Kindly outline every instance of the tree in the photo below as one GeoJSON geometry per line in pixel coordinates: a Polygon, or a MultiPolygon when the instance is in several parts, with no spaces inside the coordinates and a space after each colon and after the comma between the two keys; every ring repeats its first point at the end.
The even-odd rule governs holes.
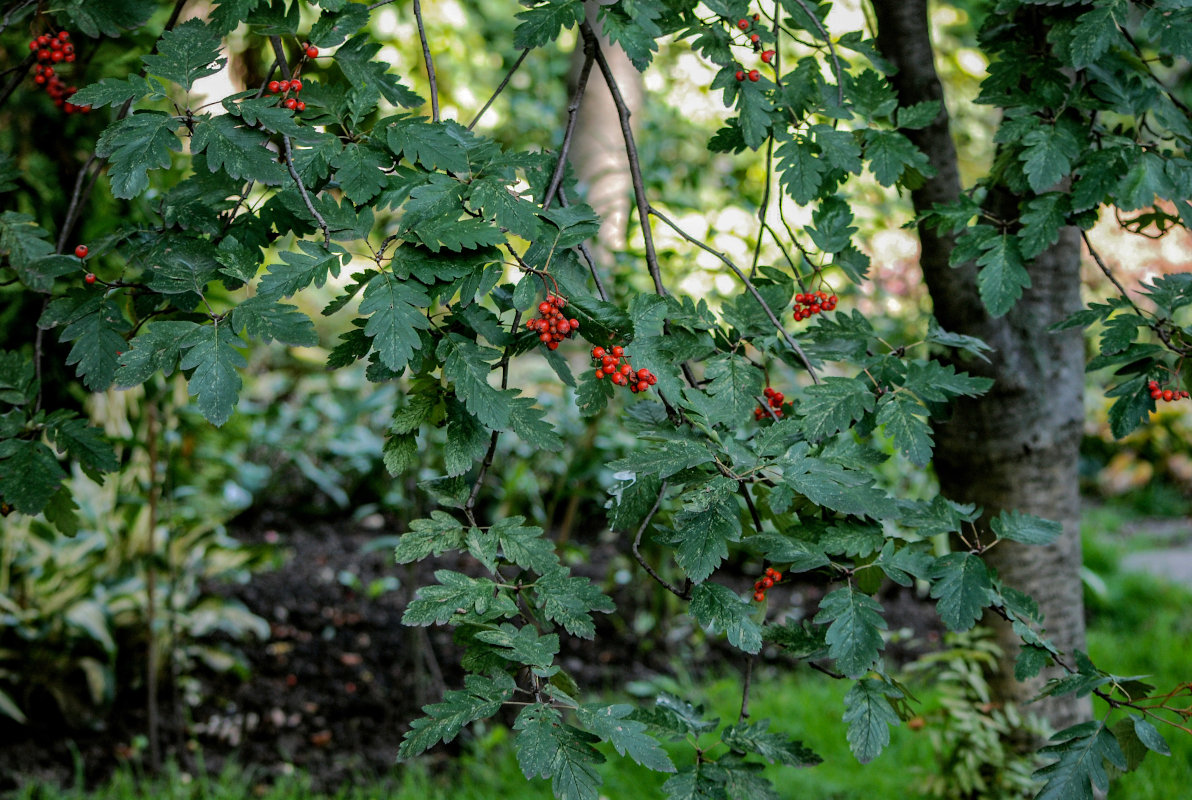
{"type": "MultiPolygon", "coordinates": [[[[590,637],[612,600],[562,562],[543,526],[485,503],[486,487],[512,436],[541,453],[565,450],[554,424],[512,378],[511,363],[536,352],[573,392],[580,416],[620,415],[636,444],[613,461],[608,521],[644,570],[702,627],[743,653],[746,675],[765,642],[851,684],[844,713],[854,754],[864,762],[878,756],[911,702],[884,662],[882,582],[926,586],[949,630],[969,631],[985,613],[999,616],[1021,645],[1012,670],[1019,681],[1056,667],[1042,690],[1064,728],[1047,748],[1040,797],[1086,797],[1108,785],[1102,761],[1126,769],[1124,750],[1167,749],[1152,722],[1168,709],[1139,701],[1140,684],[1097,668],[1081,650],[1073,472],[1078,416],[1039,402],[1039,386],[1079,396],[1078,327],[1104,325],[1095,367],[1117,367],[1112,423],[1119,436],[1144,421],[1156,402],[1179,400],[1190,331],[1180,314],[1192,301],[1187,274],[1153,281],[1145,309],[1126,294],[1078,311],[1077,239],[1106,203],[1161,231],[1191,221],[1187,107],[1169,81],[1190,27],[1182,10],[1116,1],[1061,5],[1001,0],[989,9],[981,45],[994,59],[980,100],[1004,110],[993,169],[972,191],[960,191],[922,3],[875,5],[879,39],[828,30],[828,4],[796,0],[756,9],[736,0],[695,3],[620,0],[599,9],[601,27],[643,71],[668,47],[689,47],[715,75],[709,87],[732,110],[707,145],[716,158],[753,161],[762,185],[749,265],[686,230],[652,186],[616,75],[579,0],[544,0],[516,13],[510,74],[551,43],[570,36],[611,92],[625,148],[637,227],[628,248],[645,275],[618,268],[606,293],[587,245],[600,227],[567,168],[573,133],[544,153],[477,132],[445,117],[421,4],[412,4],[425,99],[383,61],[366,25],[380,3],[225,1],[204,18],[181,21],[182,0],[167,13],[142,0],[113,0],[103,6],[17,4],[5,24],[34,32],[4,99],[30,74],[93,152],[59,154],[72,179],[60,203],[38,208],[29,184],[0,222],[7,293],[45,298],[38,330],[53,331],[86,390],[138,385],[160,374],[184,382],[202,415],[219,426],[235,413],[246,347],[317,344],[317,329],[290,298],[331,285],[341,288],[326,310],[356,309],[327,364],[340,370],[365,360],[368,380],[403,386],[385,447],[385,465],[397,476],[432,458],[441,474],[422,484],[441,506],[402,535],[395,557],[402,563],[463,551],[470,568],[438,571],[405,612],[407,625],[454,625],[468,677],[412,724],[401,754],[411,758],[510,704],[524,774],[550,778],[559,798],[596,798],[600,741],[651,769],[675,773],[665,786],[671,797],[766,795],[758,760],[812,766],[819,756],[748,718],[748,678],[739,719],[723,727],[680,698],[664,696],[651,708],[581,701],[582,691],[556,662],[561,636],[590,637]],[[893,343],[847,300],[870,268],[853,223],[864,172],[881,188],[911,191],[936,317],[893,343]],[[245,88],[211,107],[191,102],[196,81],[219,71],[233,30],[264,60],[245,88]],[[813,571],[833,582],[812,620],[779,624],[767,615],[766,591],[791,575],[813,571]],[[676,295],[666,276],[694,254],[715,260],[738,288],[712,300],[676,295]],[[891,496],[878,465],[923,469],[935,458],[942,496],[891,496]],[[52,67],[81,51],[94,69],[75,94],[52,67]],[[74,229],[89,203],[112,203],[85,247],[74,247],[74,229]],[[1123,723],[1080,721],[1089,694],[1103,699],[1123,723]],[[577,336],[587,340],[592,361],[577,379],[565,355],[577,336]],[[704,743],[677,766],[658,743],[669,737],[704,743]],[[758,575],[751,593],[735,589],[728,561],[758,575]],[[116,47],[142,54],[131,72],[107,56],[116,47]],[[1062,580],[1040,583],[1035,564],[1059,570],[1062,580]],[[810,209],[804,224],[787,211],[789,202],[810,209]],[[932,540],[951,535],[954,545],[940,554],[932,540]],[[1054,548],[1026,556],[1013,546],[1054,548]]],[[[5,513],[42,514],[69,533],[74,512],[62,462],[98,473],[116,466],[102,438],[72,410],[47,408],[38,378],[45,352],[37,341],[14,340],[0,363],[0,498],[5,513]]],[[[0,167],[11,181],[43,144],[24,142],[0,167]]],[[[587,82],[577,81],[570,105],[582,108],[587,82]]]]}

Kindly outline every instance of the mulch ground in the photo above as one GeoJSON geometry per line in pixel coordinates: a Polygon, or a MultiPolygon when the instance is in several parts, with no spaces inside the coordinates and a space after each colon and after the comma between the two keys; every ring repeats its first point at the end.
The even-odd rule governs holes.
{"type": "MultiPolygon", "coordinates": [[[[381,776],[392,767],[400,740],[422,705],[440,700],[443,689],[462,685],[457,651],[446,628],[406,628],[399,619],[414,589],[440,567],[475,571],[470,559],[446,557],[411,567],[394,565],[389,548],[368,549],[378,536],[391,532],[383,521],[306,523],[279,517],[263,517],[235,535],[247,542],[276,542],[286,554],[281,568],[256,574],[248,583],[209,588],[239,601],[270,624],[269,640],[237,644],[248,666],[246,675],[192,671],[183,682],[162,689],[162,749],[185,769],[219,770],[229,758],[265,777],[291,768],[308,772],[317,788],[332,789],[347,780],[381,776]],[[390,589],[371,596],[366,587],[387,578],[390,589]]],[[[70,783],[80,766],[88,782],[100,780],[133,754],[146,729],[143,694],[119,699],[100,730],[69,731],[50,714],[24,728],[0,725],[0,791],[31,779],[70,783]]],[[[560,662],[588,692],[663,673],[676,657],[715,674],[740,663],[715,639],[689,648],[682,615],[667,630],[615,615],[598,615],[597,636],[588,642],[564,636],[560,662]]],[[[622,583],[605,579],[626,563],[623,544],[611,539],[591,543],[591,557],[572,569],[606,586],[622,608],[648,608],[652,614],[666,599],[656,594],[638,568],[622,583]]],[[[882,596],[893,629],[908,628],[913,636],[890,646],[886,656],[900,661],[939,636],[938,620],[928,605],[902,590],[882,596]]],[[[770,591],[770,608],[813,612],[824,586],[786,583],[770,591]]],[[[740,574],[733,587],[745,592],[753,578],[740,574]]]]}

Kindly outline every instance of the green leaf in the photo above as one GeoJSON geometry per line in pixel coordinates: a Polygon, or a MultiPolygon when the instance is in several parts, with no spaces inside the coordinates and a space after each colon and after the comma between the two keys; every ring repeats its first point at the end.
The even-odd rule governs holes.
{"type": "Polygon", "coordinates": [[[595,625],[591,615],[593,611],[608,613],[616,609],[615,603],[586,577],[571,576],[566,568],[558,567],[544,572],[535,584],[536,601],[546,618],[562,626],[572,635],[587,639],[593,638],[595,634],[595,625]]]}
{"type": "Polygon", "coordinates": [[[925,466],[931,459],[933,444],[931,429],[926,419],[929,411],[909,393],[897,392],[884,395],[879,403],[876,423],[885,427],[886,433],[892,437],[895,447],[917,466],[925,466]]]}
{"type": "Polygon", "coordinates": [[[165,32],[158,41],[155,54],[146,55],[142,59],[149,73],[164,78],[180,85],[189,92],[196,80],[218,73],[227,61],[219,56],[222,36],[216,28],[197,18],[184,22],[165,32]]]}
{"type": "Polygon", "coordinates": [[[208,421],[217,426],[224,424],[230,417],[238,400],[238,393],[242,385],[241,378],[235,369],[247,366],[247,361],[236,348],[245,344],[233,331],[230,325],[201,325],[192,331],[180,344],[187,349],[180,362],[181,370],[194,370],[189,379],[187,392],[196,397],[199,410],[208,421]]]}
{"type": "Polygon", "coordinates": [[[524,397],[516,397],[509,401],[509,423],[514,432],[524,441],[540,451],[555,452],[563,450],[564,442],[551,424],[543,419],[545,412],[536,406],[531,399],[524,397]]]}
{"type": "Polygon", "coordinates": [[[87,474],[95,480],[100,480],[102,473],[115,471],[120,466],[111,444],[105,439],[103,430],[89,425],[85,419],[75,416],[57,418],[47,424],[47,432],[57,448],[61,451],[65,451],[72,460],[77,461],[87,474]]]}
{"type": "Polygon", "coordinates": [[[1000,538],[1031,545],[1048,545],[1055,541],[1062,533],[1062,524],[1018,511],[1002,511],[991,523],[992,530],[1000,538]]]}
{"type": "Polygon", "coordinates": [[[944,402],[958,396],[976,397],[988,391],[993,385],[992,379],[972,376],[965,373],[957,373],[953,364],[946,364],[933,360],[914,359],[906,363],[907,370],[904,382],[904,388],[914,393],[926,402],[944,402]]]}
{"type": "Polygon", "coordinates": [[[892,186],[899,181],[907,170],[916,170],[922,173],[930,172],[929,159],[906,137],[899,132],[870,128],[865,130],[865,155],[874,176],[882,186],[892,186]]]}
{"type": "Polygon", "coordinates": [[[511,393],[497,389],[488,383],[488,378],[491,373],[490,362],[500,358],[500,353],[493,348],[483,347],[456,333],[451,333],[440,341],[437,354],[443,364],[443,376],[452,383],[457,395],[463,400],[469,411],[491,430],[506,430],[509,426],[511,393]]]}
{"type": "Polygon", "coordinates": [[[548,1],[515,15],[521,20],[514,33],[514,49],[524,49],[542,47],[557,38],[562,28],[570,28],[584,21],[584,10],[582,0],[546,0],[548,1]]]}
{"type": "Polygon", "coordinates": [[[797,621],[788,616],[783,626],[767,625],[763,630],[764,639],[781,647],[794,659],[809,659],[821,657],[828,650],[825,639],[826,627],[812,624],[807,620],[797,621]]]}
{"type": "Polygon", "coordinates": [[[1045,649],[1032,645],[1023,645],[1015,662],[1014,674],[1017,681],[1025,681],[1038,675],[1052,657],[1045,649]]]}
{"type": "Polygon", "coordinates": [[[143,327],[138,335],[125,345],[114,377],[117,388],[126,388],[142,384],[159,371],[167,378],[177,368],[181,354],[181,342],[193,331],[200,327],[197,322],[177,320],[152,322],[143,327]]]}
{"type": "Polygon", "coordinates": [[[786,533],[766,532],[750,536],[748,540],[750,547],[759,550],[769,562],[785,565],[786,572],[805,572],[830,564],[830,560],[820,545],[797,537],[799,528],[789,528],[786,533]]]}
{"type": "Polygon", "coordinates": [[[610,743],[620,755],[627,755],[640,765],[658,772],[676,772],[675,767],[656,739],[646,733],[647,727],[644,723],[628,718],[635,708],[627,704],[584,704],[575,710],[579,724],[602,740],[610,743]]]}
{"type": "Polygon", "coordinates": [[[537,526],[524,526],[525,518],[521,516],[503,517],[490,528],[490,532],[497,540],[505,559],[525,569],[544,575],[554,571],[558,563],[558,558],[554,551],[553,543],[545,537],[543,529],[537,526]]]}
{"type": "Polygon", "coordinates": [[[231,319],[234,330],[238,333],[244,332],[250,337],[265,342],[277,341],[284,344],[302,347],[313,347],[318,345],[318,336],[312,320],[295,306],[278,302],[270,295],[256,295],[242,302],[233,310],[231,319]]]}
{"type": "Polygon", "coordinates": [[[881,517],[891,506],[890,500],[884,491],[874,485],[873,478],[868,474],[854,470],[847,470],[837,464],[808,456],[808,446],[802,443],[792,448],[777,461],[783,472],[784,483],[813,503],[847,514],[862,516],[881,517]]]}
{"type": "Polygon", "coordinates": [[[1020,219],[1023,226],[1018,234],[1021,254],[1024,259],[1033,259],[1058,240],[1061,228],[1066,224],[1070,205],[1069,194],[1058,192],[1049,192],[1033,198],[1024,203],[1020,219]]]}
{"type": "Polygon", "coordinates": [[[23,514],[32,515],[40,513],[58,490],[61,483],[67,476],[50,449],[41,442],[13,438],[0,440],[0,498],[23,514]]]}
{"type": "Polygon", "coordinates": [[[929,575],[933,582],[930,595],[938,600],[937,610],[942,621],[953,631],[964,631],[974,627],[984,610],[993,600],[991,583],[987,567],[978,556],[965,552],[953,552],[938,558],[932,566],[929,575]]]}
{"type": "Polygon", "coordinates": [[[459,475],[469,470],[476,461],[483,459],[489,445],[490,433],[458,400],[452,400],[447,403],[446,418],[446,440],[444,448],[444,465],[446,474],[450,476],[459,475]]]}
{"type": "Polygon", "coordinates": [[[474,578],[448,570],[435,571],[435,577],[441,585],[421,587],[415,599],[408,604],[402,619],[403,624],[417,626],[446,623],[458,612],[467,613],[471,612],[488,617],[513,617],[519,612],[517,606],[507,593],[491,580],[486,578],[474,578]]]}
{"type": "Polygon", "coordinates": [[[417,163],[429,170],[438,170],[466,174],[472,172],[467,150],[462,143],[470,134],[461,126],[451,121],[433,124],[424,117],[398,117],[386,126],[386,142],[392,153],[413,163],[417,163]]]}
{"type": "Polygon", "coordinates": [[[880,614],[882,607],[876,599],[859,591],[852,586],[845,586],[830,592],[821,600],[819,612],[813,620],[817,623],[830,623],[825,638],[829,651],[829,656],[835,660],[839,670],[849,677],[858,677],[871,669],[884,645],[880,631],[887,628],[886,622],[880,614]]]}
{"type": "Polygon", "coordinates": [[[403,564],[419,561],[430,555],[438,556],[448,551],[461,549],[464,545],[464,526],[446,512],[439,510],[433,510],[429,519],[417,519],[409,523],[410,531],[401,536],[395,548],[394,555],[396,563],[403,564]]]}
{"type": "Polygon", "coordinates": [[[817,441],[850,427],[868,413],[873,411],[876,404],[874,395],[867,384],[858,378],[846,378],[825,376],[820,384],[805,387],[797,410],[802,419],[806,436],[810,441],[817,441]]]}
{"type": "Polygon", "coordinates": [[[551,778],[553,792],[558,800],[597,800],[601,778],[593,766],[604,762],[604,757],[592,746],[597,737],[568,725],[562,724],[560,712],[543,702],[526,707],[520,712],[513,726],[517,733],[515,744],[519,764],[526,778],[540,777],[551,778]]]}
{"type": "Polygon", "coordinates": [[[347,36],[360,30],[368,25],[370,10],[367,5],[346,0],[326,0],[320,4],[329,12],[322,15],[311,28],[308,38],[311,44],[321,48],[333,47],[341,44],[347,36]]]}
{"type": "Polygon", "coordinates": [[[428,716],[411,721],[411,730],[406,733],[398,751],[398,757],[405,759],[418,755],[441,741],[447,743],[451,742],[466,725],[474,721],[491,717],[499,711],[502,705],[512,699],[516,686],[512,676],[501,673],[496,673],[489,677],[468,674],[464,679],[465,690],[447,690],[442,702],[425,706],[421,710],[428,716]]]}
{"type": "Polygon", "coordinates": [[[340,246],[334,243],[329,250],[317,242],[298,240],[297,245],[302,252],[283,251],[280,255],[283,264],[273,264],[268,267],[268,273],[262,277],[259,286],[259,293],[278,297],[292,295],[312,284],[321,288],[330,276],[338,277],[341,264],[348,260],[348,253],[340,246]]]}
{"type": "Polygon", "coordinates": [[[995,318],[1005,314],[1021,296],[1023,289],[1031,287],[1031,278],[1025,267],[1016,236],[1004,232],[989,239],[983,248],[983,252],[977,260],[980,269],[977,279],[979,292],[984,305],[995,318]]]}
{"type": "Polygon", "coordinates": [[[712,462],[715,456],[701,443],[689,440],[667,440],[639,448],[624,458],[609,462],[608,467],[616,472],[631,472],[641,476],[657,474],[660,478],[666,478],[682,470],[712,462]]]}
{"type": "Polygon", "coordinates": [[[559,637],[555,634],[539,635],[530,624],[519,628],[509,623],[502,623],[497,629],[480,631],[476,635],[476,639],[493,645],[500,649],[502,657],[520,664],[544,669],[550,667],[559,648],[559,637]]]}
{"type": "Polygon", "coordinates": [[[899,108],[897,112],[897,127],[901,129],[920,129],[926,127],[936,120],[941,111],[940,101],[930,100],[899,108]]]}
{"type": "Polygon", "coordinates": [[[139,100],[152,93],[160,91],[160,88],[150,84],[145,78],[134,74],[124,79],[106,78],[82,88],[70,100],[78,106],[89,106],[96,109],[106,106],[119,106],[130,100],[139,100]]]}
{"type": "Polygon", "coordinates": [[[1120,769],[1126,769],[1126,760],[1117,741],[1104,722],[1086,722],[1068,728],[1054,735],[1050,741],[1057,742],[1039,750],[1041,755],[1055,757],[1055,761],[1036,771],[1035,776],[1047,780],[1036,800],[1094,800],[1093,787],[1103,792],[1108,789],[1109,779],[1104,766],[1106,761],[1120,769]]]}
{"type": "Polygon", "coordinates": [[[659,0],[638,0],[622,5],[605,5],[600,8],[601,33],[620,46],[638,71],[643,71],[649,66],[658,47],[656,39],[662,36],[663,32],[656,22],[657,17],[661,16],[664,10],[659,0]]]}
{"type": "Polygon", "coordinates": [[[73,318],[60,334],[60,342],[74,342],[66,361],[67,365],[77,365],[77,371],[85,386],[92,391],[101,391],[111,386],[118,366],[118,353],[127,348],[122,333],[128,330],[129,326],[116,303],[110,298],[96,296],[86,299],[76,308],[73,318]]]}
{"type": "Polygon", "coordinates": [[[782,734],[768,732],[769,720],[753,723],[742,721],[728,727],[721,735],[721,742],[738,753],[758,755],[769,762],[796,767],[808,767],[820,764],[823,760],[800,741],[791,739],[782,734]]]}
{"type": "MultiPolygon", "coordinates": [[[[678,773],[666,781],[662,787],[666,794],[667,800],[728,800],[724,787],[727,780],[726,770],[719,763],[701,760],[692,765],[686,765],[679,769],[678,773]]],[[[768,797],[760,800],[770,800],[768,797]]]]}
{"type": "Polygon", "coordinates": [[[834,129],[830,125],[821,124],[811,126],[810,131],[821,152],[821,158],[834,168],[858,175],[864,170],[861,158],[861,147],[857,134],[852,131],[834,129]]]}
{"type": "Polygon", "coordinates": [[[1026,133],[1022,140],[1024,145],[1020,158],[1023,163],[1023,169],[1031,189],[1036,193],[1042,193],[1071,173],[1073,162],[1082,150],[1076,138],[1067,128],[1058,125],[1042,125],[1026,133]]]}
{"type": "Polygon", "coordinates": [[[364,330],[373,343],[373,348],[387,368],[395,372],[402,372],[415,350],[421,349],[421,339],[416,331],[429,329],[430,324],[422,310],[430,304],[430,300],[421,284],[413,280],[400,280],[391,272],[384,271],[376,273],[366,286],[359,308],[360,315],[370,316],[364,330]]]}
{"type": "Polygon", "coordinates": [[[899,725],[899,717],[889,702],[888,697],[901,698],[902,693],[882,680],[867,678],[857,681],[845,696],[845,713],[843,718],[848,726],[847,738],[851,749],[858,761],[864,764],[875,759],[890,742],[889,727],[899,725]]]}
{"type": "Polygon", "coordinates": [[[1164,756],[1172,755],[1169,745],[1154,725],[1141,716],[1132,713],[1129,718],[1133,721],[1134,731],[1138,738],[1147,749],[1164,756]]]}
{"type": "Polygon", "coordinates": [[[343,192],[354,203],[358,205],[365,204],[379,193],[387,184],[386,170],[392,167],[392,161],[377,149],[366,144],[350,142],[331,160],[331,165],[335,170],[335,176],[343,192]]]}
{"type": "Polygon", "coordinates": [[[1072,32],[1072,37],[1069,48],[1072,66],[1078,68],[1094,65],[1111,47],[1128,47],[1127,41],[1118,27],[1119,20],[1114,17],[1121,11],[1111,2],[1082,14],[1077,20],[1072,32]]]}
{"type": "Polygon", "coordinates": [[[757,398],[764,390],[764,378],[762,372],[741,355],[729,353],[716,355],[705,362],[705,377],[711,380],[705,389],[718,403],[720,412],[713,421],[732,423],[748,416],[757,403],[757,398]]]}
{"type": "Polygon", "coordinates": [[[206,152],[207,169],[212,172],[222,170],[237,180],[249,180],[268,185],[277,185],[288,179],[286,170],[277,160],[276,155],[265,146],[269,140],[267,135],[257,130],[239,125],[237,119],[230,115],[199,117],[194,123],[191,144],[191,153],[206,152]]]}
{"type": "Polygon", "coordinates": [[[109,173],[113,195],[121,199],[130,199],[144,192],[149,186],[147,174],[150,169],[169,167],[171,162],[171,151],[181,151],[181,144],[175,132],[181,123],[174,117],[156,111],[137,111],[110,125],[100,137],[96,145],[96,155],[110,160],[109,173]]]}
{"type": "Polygon", "coordinates": [[[414,92],[400,82],[396,76],[388,72],[388,65],[382,62],[370,60],[383,48],[381,44],[372,40],[369,34],[363,33],[354,37],[338,48],[335,54],[335,62],[340,68],[355,92],[377,92],[391,104],[407,108],[415,107],[422,104],[422,99],[414,92]]]}
{"type": "Polygon", "coordinates": [[[674,529],[668,541],[675,546],[675,559],[694,583],[699,584],[708,578],[728,555],[727,543],[739,541],[741,531],[735,496],[729,495],[699,511],[683,511],[675,516],[674,529]]]}
{"type": "Polygon", "coordinates": [[[817,197],[826,169],[826,163],[818,157],[810,143],[799,139],[791,139],[782,143],[776,150],[781,185],[785,187],[789,195],[799,205],[808,205],[817,197]]]}
{"type": "Polygon", "coordinates": [[[988,363],[989,359],[986,353],[993,352],[992,348],[983,341],[976,337],[953,333],[943,330],[934,316],[930,316],[926,341],[946,347],[959,349],[968,354],[975,356],[988,363]]]}
{"type": "Polygon", "coordinates": [[[693,618],[701,625],[726,634],[730,644],[748,653],[756,653],[760,651],[762,643],[761,627],[753,617],[752,606],[727,587],[704,581],[693,588],[689,611],[693,618]]]}

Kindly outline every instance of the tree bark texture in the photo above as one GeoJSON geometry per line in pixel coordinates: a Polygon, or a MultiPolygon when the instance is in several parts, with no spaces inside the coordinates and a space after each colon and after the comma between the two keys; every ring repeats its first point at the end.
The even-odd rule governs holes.
{"type": "MultiPolygon", "coordinates": [[[[935,466],[943,494],[954,501],[976,503],[984,509],[979,532],[989,542],[988,521],[1002,511],[1015,509],[1060,522],[1064,533],[1048,548],[1001,542],[985,556],[1007,585],[1026,592],[1038,601],[1048,636],[1064,653],[1085,648],[1079,528],[1078,451],[1082,431],[1084,354],[1080,329],[1051,333],[1047,327],[1080,308],[1080,238],[1076,228],[1064,228],[1057,242],[1028,265],[1032,285],[1010,312],[999,318],[990,317],[978,295],[975,264],[948,266],[955,239],[920,226],[921,266],[939,324],[948,331],[979,337],[994,348],[990,364],[972,359],[956,366],[996,381],[987,396],[954,402],[951,418],[935,424],[935,466]]],[[[935,67],[926,0],[874,0],[879,50],[898,70],[890,79],[902,106],[944,97],[935,67]]],[[[911,194],[916,213],[958,199],[960,191],[957,156],[944,107],[934,123],[919,131],[903,131],[928,157],[937,173],[911,194]]],[[[1014,680],[1012,667],[1018,651],[1017,638],[1000,619],[990,623],[1005,654],[992,684],[1000,699],[1021,704],[1033,698],[1050,671],[1024,685],[1014,680]]],[[[1047,699],[1025,709],[1040,714],[1058,729],[1090,717],[1090,701],[1070,696],[1047,699]]],[[[1003,221],[1017,216],[1017,198],[994,191],[988,206],[1003,221]]]]}
{"type": "MultiPolygon", "coordinates": [[[[607,268],[614,252],[625,248],[632,190],[629,168],[617,110],[610,91],[596,69],[591,77],[577,116],[575,136],[571,146],[570,161],[590,204],[601,218],[600,234],[592,240],[593,253],[599,263],[607,268]]],[[[620,47],[604,36],[598,17],[601,2],[590,0],[584,3],[587,20],[600,37],[601,47],[616,79],[619,88],[631,114],[641,107],[643,93],[641,76],[620,47]]],[[[576,48],[568,83],[574,88],[583,62],[582,48],[576,48]]]]}

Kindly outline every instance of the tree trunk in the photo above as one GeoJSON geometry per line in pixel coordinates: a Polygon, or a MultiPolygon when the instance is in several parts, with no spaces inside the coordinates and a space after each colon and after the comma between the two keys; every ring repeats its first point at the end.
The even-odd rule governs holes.
{"type": "MultiPolygon", "coordinates": [[[[996,380],[992,390],[982,398],[957,400],[951,418],[935,425],[935,465],[943,494],[956,501],[976,503],[984,509],[980,531],[989,542],[988,521],[1002,511],[1015,509],[1060,522],[1064,532],[1056,543],[1045,548],[1002,542],[985,557],[1007,585],[1026,592],[1038,601],[1048,636],[1064,652],[1085,648],[1079,529],[1078,452],[1083,420],[1083,343],[1079,328],[1054,334],[1047,327],[1080,308],[1080,241],[1077,229],[1065,228],[1057,242],[1028,265],[1032,285],[1011,311],[1001,318],[991,318],[978,296],[975,263],[951,268],[948,263],[955,241],[920,225],[921,265],[940,325],[948,331],[979,337],[995,349],[988,364],[971,359],[962,365],[967,371],[996,380]]],[[[891,82],[903,106],[944,97],[935,67],[925,0],[875,0],[879,49],[898,69],[891,82]]],[[[933,124],[921,130],[904,132],[929,158],[937,173],[911,195],[916,212],[958,199],[960,191],[957,158],[945,109],[933,124]]],[[[1024,685],[1013,680],[1013,665],[1018,651],[1017,637],[998,619],[991,623],[1005,654],[993,684],[1001,700],[1022,704],[1034,697],[1048,673],[1024,685]]],[[[1030,706],[1059,729],[1090,716],[1090,701],[1070,695],[1030,706]]],[[[995,196],[1000,219],[1017,215],[1017,197],[995,196]]]]}

